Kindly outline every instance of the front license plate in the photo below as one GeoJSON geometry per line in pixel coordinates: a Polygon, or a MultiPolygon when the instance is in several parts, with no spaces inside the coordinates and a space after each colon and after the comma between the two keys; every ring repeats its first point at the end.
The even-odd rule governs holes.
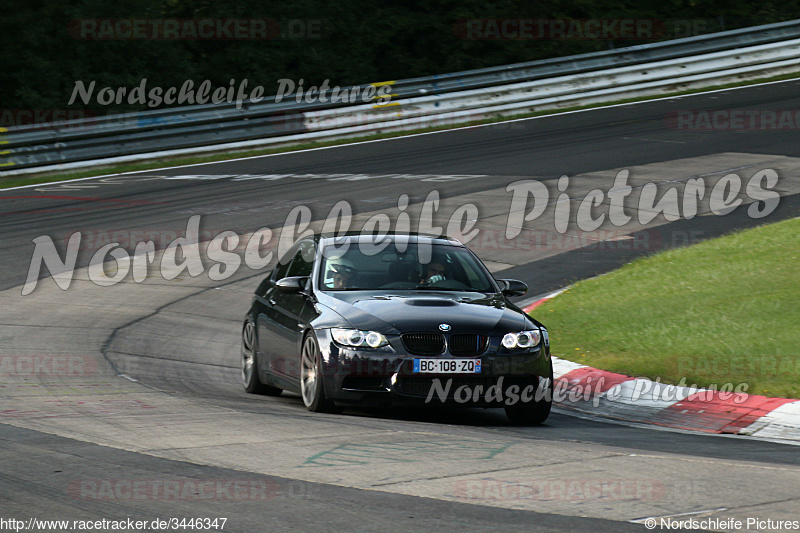
{"type": "Polygon", "coordinates": [[[481,373],[481,359],[413,359],[413,373],[442,373],[447,374],[451,373],[455,374],[464,373],[481,373]]]}

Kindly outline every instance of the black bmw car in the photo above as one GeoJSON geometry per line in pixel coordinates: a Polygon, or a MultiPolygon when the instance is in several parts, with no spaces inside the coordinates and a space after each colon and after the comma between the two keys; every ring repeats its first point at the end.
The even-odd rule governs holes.
{"type": "Polygon", "coordinates": [[[495,280],[483,263],[465,245],[450,239],[408,235],[388,235],[377,240],[375,235],[351,235],[335,237],[316,236],[297,242],[268,277],[259,284],[242,330],[242,379],[246,392],[277,395],[283,390],[299,393],[310,411],[334,411],[348,404],[435,404],[504,407],[512,423],[539,424],[549,416],[552,399],[552,368],[547,330],[507,299],[524,294],[528,287],[518,280],[495,280]]]}

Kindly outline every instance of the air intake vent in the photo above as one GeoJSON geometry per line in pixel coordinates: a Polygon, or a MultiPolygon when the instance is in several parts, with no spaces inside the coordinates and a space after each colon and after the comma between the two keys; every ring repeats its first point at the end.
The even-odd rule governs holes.
{"type": "Polygon", "coordinates": [[[410,334],[404,334],[401,336],[404,347],[410,353],[414,355],[438,355],[444,352],[444,338],[441,334],[433,333],[412,333],[410,334]]]}
{"type": "Polygon", "coordinates": [[[486,350],[488,343],[488,336],[473,334],[452,334],[449,340],[450,354],[458,356],[472,356],[481,354],[486,350]]]}
{"type": "MultiPolygon", "coordinates": [[[[444,386],[445,379],[420,376],[407,376],[398,378],[395,387],[396,391],[403,395],[419,397],[426,397],[430,394],[434,379],[440,379],[441,386],[444,386]]],[[[497,378],[492,378],[472,376],[462,376],[454,375],[446,378],[446,380],[450,380],[451,384],[447,393],[447,398],[452,399],[457,395],[456,391],[461,387],[465,385],[471,390],[475,390],[476,387],[481,386],[485,392],[492,385],[497,384],[497,378]]],[[[440,398],[439,393],[435,393],[434,398],[440,398]]]]}
{"type": "Polygon", "coordinates": [[[451,300],[435,299],[425,299],[417,298],[406,300],[404,303],[411,306],[438,307],[449,307],[456,306],[459,304],[456,302],[451,300]]]}

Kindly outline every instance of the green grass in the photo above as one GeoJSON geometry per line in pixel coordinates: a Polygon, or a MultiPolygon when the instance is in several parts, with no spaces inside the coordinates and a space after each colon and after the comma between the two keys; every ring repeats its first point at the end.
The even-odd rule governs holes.
{"type": "Polygon", "coordinates": [[[637,260],[609,274],[577,283],[568,291],[538,307],[533,313],[550,329],[553,355],[583,364],[637,377],[661,378],[664,383],[695,384],[702,386],[748,383],[747,393],[800,399],[800,245],[800,219],[793,219],[740,232],[685,248],[672,250],[637,260]]]}
{"type": "Polygon", "coordinates": [[[650,96],[626,99],[558,109],[548,109],[524,114],[499,116],[475,121],[386,133],[378,133],[360,137],[325,141],[300,143],[282,146],[241,151],[235,151],[197,156],[178,156],[170,158],[160,158],[134,163],[103,165],[69,172],[53,171],[18,176],[4,177],[0,174],[0,189],[28,185],[61,181],[80,178],[195,164],[222,161],[238,158],[288,152],[405,136],[415,134],[441,131],[463,127],[496,123],[514,119],[529,118],[602,107],[692,94],[782,80],[800,78],[799,72],[770,77],[650,96]]]}

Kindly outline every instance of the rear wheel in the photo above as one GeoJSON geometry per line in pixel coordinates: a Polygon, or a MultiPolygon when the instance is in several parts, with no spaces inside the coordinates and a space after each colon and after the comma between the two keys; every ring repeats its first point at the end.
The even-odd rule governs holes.
{"type": "Polygon", "coordinates": [[[304,341],[301,356],[301,394],[304,404],[309,411],[316,412],[332,412],[336,411],[335,404],[330,400],[326,398],[324,387],[324,376],[322,370],[322,359],[318,344],[313,334],[309,333],[304,341]]]}
{"type": "Polygon", "coordinates": [[[546,421],[551,411],[554,388],[552,362],[551,362],[548,382],[546,387],[537,387],[534,400],[528,403],[519,403],[505,407],[506,414],[512,424],[519,425],[539,425],[546,421]]]}
{"type": "Polygon", "coordinates": [[[246,392],[254,394],[261,394],[273,396],[277,396],[281,394],[281,389],[265,384],[260,381],[255,346],[255,329],[251,321],[248,320],[245,324],[242,331],[241,360],[241,376],[243,385],[246,392]]]}

